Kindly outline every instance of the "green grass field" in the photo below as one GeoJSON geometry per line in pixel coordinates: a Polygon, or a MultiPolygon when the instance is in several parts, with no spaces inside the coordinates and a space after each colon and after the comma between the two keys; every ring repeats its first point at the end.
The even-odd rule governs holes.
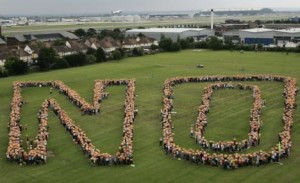
{"type": "MultiPolygon", "coordinates": [[[[162,134],[160,109],[162,108],[162,87],[165,79],[178,76],[232,75],[241,74],[276,74],[295,77],[300,82],[300,54],[294,54],[258,52],[246,52],[242,54],[238,52],[220,51],[221,52],[187,50],[177,53],[165,53],[148,56],[132,58],[65,70],[31,74],[23,76],[0,79],[0,182],[6,183],[15,182],[175,182],[220,182],[224,183],[239,182],[298,182],[300,163],[300,112],[297,107],[294,116],[292,155],[287,159],[282,160],[283,165],[275,164],[270,164],[259,167],[248,167],[230,171],[214,167],[192,164],[188,162],[176,160],[166,155],[159,145],[159,138],[162,134]],[[116,166],[104,167],[92,166],[88,158],[84,156],[79,146],[74,144],[70,135],[66,132],[55,116],[51,113],[49,120],[51,134],[47,149],[53,153],[53,157],[49,157],[46,165],[36,166],[23,166],[7,162],[5,155],[8,139],[7,124],[9,120],[10,104],[12,97],[12,82],[22,80],[61,80],[70,87],[75,90],[88,101],[92,102],[94,79],[120,79],[122,78],[136,78],[137,98],[136,102],[139,112],[134,125],[134,161],[135,167],[127,166],[116,166]],[[197,69],[196,64],[203,64],[205,69],[197,69]]],[[[58,91],[54,91],[51,97],[55,98],[69,115],[87,134],[95,146],[104,152],[115,154],[122,137],[123,107],[125,92],[125,86],[111,86],[106,89],[110,94],[109,98],[103,101],[100,115],[88,116],[81,116],[79,109],[69,103],[65,96],[59,95],[58,91]]],[[[209,123],[205,133],[206,139],[219,140],[243,139],[247,137],[249,123],[248,118],[252,104],[251,91],[233,90],[220,90],[214,92],[209,115],[209,123]]],[[[189,138],[189,126],[194,123],[197,115],[197,109],[200,104],[203,87],[208,83],[189,83],[175,86],[174,91],[175,95],[174,106],[176,113],[173,117],[175,140],[178,145],[188,148],[198,148],[194,141],[189,138]]],[[[248,84],[256,84],[260,87],[263,97],[267,102],[262,114],[263,125],[261,130],[262,136],[260,146],[251,150],[267,150],[278,142],[277,134],[282,130],[281,118],[283,110],[283,84],[275,82],[248,82],[248,84]]],[[[37,112],[44,99],[50,96],[48,88],[24,88],[22,94],[23,98],[27,102],[22,109],[21,124],[27,124],[28,130],[22,133],[24,138],[27,133],[33,139],[38,129],[37,112]]],[[[297,99],[298,107],[300,99],[298,94],[297,99]]]]}

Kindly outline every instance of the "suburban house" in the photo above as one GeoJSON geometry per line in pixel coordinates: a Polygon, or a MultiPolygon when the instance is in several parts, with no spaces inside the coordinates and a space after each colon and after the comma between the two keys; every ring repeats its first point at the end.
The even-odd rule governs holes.
{"type": "Polygon", "coordinates": [[[54,45],[52,46],[53,48],[60,57],[66,56],[69,55],[75,54],[73,50],[67,46],[65,45],[54,45]]]}
{"type": "Polygon", "coordinates": [[[0,66],[3,66],[7,59],[11,57],[16,57],[21,60],[28,63],[32,61],[32,59],[31,54],[27,53],[26,51],[21,48],[17,46],[7,46],[0,49],[0,66]]]}
{"type": "Polygon", "coordinates": [[[120,48],[122,46],[120,42],[118,41],[117,41],[111,37],[107,37],[103,38],[101,41],[100,39],[99,46],[105,51],[103,52],[108,53],[112,52],[118,48],[120,48]]]}
{"type": "Polygon", "coordinates": [[[121,43],[118,41],[117,41],[111,37],[106,37],[101,40],[100,40],[96,38],[91,38],[86,40],[85,43],[87,46],[91,48],[97,50],[100,46],[104,51],[106,53],[110,53],[118,48],[122,47],[121,43]]]}
{"type": "Polygon", "coordinates": [[[72,51],[76,53],[83,52],[81,53],[86,53],[89,47],[86,45],[84,41],[76,40],[70,40],[66,41],[66,46],[71,49],[74,50],[72,51]]]}
{"type": "Polygon", "coordinates": [[[34,60],[38,58],[39,47],[37,42],[33,41],[27,44],[24,44],[20,45],[20,49],[21,48],[29,54],[31,55],[33,61],[34,60]]]}
{"type": "Polygon", "coordinates": [[[158,45],[158,43],[155,39],[147,37],[133,37],[129,36],[125,38],[122,44],[123,44],[123,48],[127,49],[140,48],[150,48],[152,44],[157,45],[158,45]]]}

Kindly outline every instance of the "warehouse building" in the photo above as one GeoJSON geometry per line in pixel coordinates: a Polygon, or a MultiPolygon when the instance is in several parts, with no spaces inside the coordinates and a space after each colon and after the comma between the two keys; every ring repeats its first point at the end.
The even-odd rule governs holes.
{"type": "Polygon", "coordinates": [[[196,40],[200,40],[214,35],[214,30],[203,28],[151,28],[147,29],[136,29],[128,30],[125,32],[125,36],[138,36],[140,33],[146,36],[157,40],[160,41],[162,35],[167,38],[171,38],[174,42],[175,41],[180,37],[182,39],[190,38],[194,38],[196,40]]]}
{"type": "Polygon", "coordinates": [[[252,29],[248,29],[240,30],[239,32],[239,36],[241,40],[242,43],[247,44],[258,44],[269,45],[274,43],[274,30],[272,29],[259,28],[256,28],[252,29]]]}
{"type": "Polygon", "coordinates": [[[293,28],[277,30],[273,29],[259,28],[256,28],[252,29],[244,29],[236,31],[230,31],[226,32],[223,34],[224,40],[233,40],[231,41],[235,43],[248,44],[258,44],[269,45],[273,44],[277,45],[281,45],[285,44],[289,42],[293,42],[297,43],[300,42],[300,28],[293,28]]]}
{"type": "Polygon", "coordinates": [[[79,38],[74,34],[70,32],[64,31],[58,31],[52,32],[54,31],[50,31],[48,32],[35,33],[25,34],[19,34],[11,36],[7,36],[6,39],[6,43],[11,46],[13,45],[17,45],[23,43],[33,41],[40,41],[44,42],[48,41],[65,40],[78,40],[79,38]]]}

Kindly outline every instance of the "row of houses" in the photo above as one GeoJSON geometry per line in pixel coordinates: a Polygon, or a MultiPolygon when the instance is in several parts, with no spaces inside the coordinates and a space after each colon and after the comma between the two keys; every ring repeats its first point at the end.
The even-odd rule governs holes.
{"type": "MultiPolygon", "coordinates": [[[[52,47],[57,53],[61,57],[78,53],[80,52],[85,53],[87,52],[89,48],[96,50],[99,48],[102,48],[106,54],[109,54],[117,49],[121,48],[125,49],[142,48],[149,48],[153,44],[158,45],[158,42],[154,39],[146,37],[139,37],[127,36],[123,41],[113,39],[112,37],[106,37],[100,40],[94,37],[83,40],[81,40],[76,36],[68,36],[68,38],[59,36],[51,33],[51,35],[44,35],[42,39],[37,38],[37,36],[29,36],[27,35],[20,39],[21,36],[6,37],[6,41],[2,39],[0,41],[0,66],[3,66],[6,60],[11,57],[16,57],[25,62],[30,63],[38,58],[38,53],[40,48],[44,47],[48,48],[52,47]],[[58,45],[57,40],[60,40],[58,45]],[[48,37],[48,39],[45,38],[48,37]]],[[[70,33],[64,35],[70,35],[70,33]]]]}

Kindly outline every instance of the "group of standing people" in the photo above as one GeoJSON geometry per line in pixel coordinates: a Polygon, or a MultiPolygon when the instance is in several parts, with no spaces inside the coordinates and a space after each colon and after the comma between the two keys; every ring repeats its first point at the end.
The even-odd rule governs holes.
{"type": "Polygon", "coordinates": [[[85,155],[88,156],[93,164],[101,165],[124,164],[133,164],[133,159],[132,157],[133,151],[132,147],[133,143],[133,122],[137,113],[135,109],[134,98],[135,100],[135,80],[107,80],[95,81],[94,92],[94,105],[90,105],[73,90],[68,87],[61,81],[48,81],[42,82],[38,81],[20,82],[14,82],[13,87],[13,91],[14,93],[11,105],[11,119],[8,126],[10,131],[9,134],[9,142],[6,155],[8,160],[20,163],[35,164],[45,163],[47,158],[47,141],[49,137],[48,126],[48,111],[49,109],[53,110],[56,115],[60,120],[61,123],[71,135],[73,138],[73,142],[80,145],[85,155]],[[114,156],[107,153],[103,153],[95,147],[82,129],[75,125],[73,121],[54,99],[49,98],[44,101],[38,113],[39,131],[33,143],[26,143],[29,145],[27,153],[22,146],[22,140],[21,136],[22,132],[22,128],[20,122],[20,115],[23,102],[21,94],[21,87],[49,87],[57,88],[59,92],[65,94],[69,99],[73,103],[84,111],[84,114],[97,114],[100,110],[100,103],[102,99],[107,97],[108,93],[104,92],[105,88],[110,85],[123,85],[127,85],[124,107],[123,137],[118,152],[114,156]]]}
{"type": "Polygon", "coordinates": [[[292,144],[291,137],[291,131],[293,123],[293,113],[296,106],[295,102],[295,98],[298,92],[295,79],[289,77],[266,75],[260,75],[242,76],[239,75],[235,76],[215,76],[193,77],[180,77],[168,79],[164,83],[163,94],[164,92],[163,100],[164,108],[162,109],[163,147],[166,153],[172,155],[172,157],[177,158],[184,159],[197,164],[202,164],[222,167],[226,169],[232,169],[245,166],[257,166],[272,162],[278,162],[281,158],[289,156],[292,144]],[[272,81],[283,82],[285,86],[283,94],[284,95],[285,107],[283,117],[283,131],[279,135],[279,143],[277,144],[267,152],[261,150],[251,153],[243,154],[238,152],[246,149],[250,146],[255,146],[259,144],[260,136],[260,116],[263,103],[260,95],[260,91],[258,87],[238,84],[236,87],[240,89],[246,89],[253,90],[253,97],[254,99],[253,106],[250,117],[250,131],[248,139],[243,140],[240,144],[234,141],[221,143],[209,142],[205,139],[203,135],[204,130],[207,124],[207,119],[206,115],[209,111],[209,102],[213,89],[218,88],[234,88],[231,84],[220,82],[227,82],[230,81],[272,81]],[[197,142],[201,142],[202,148],[205,143],[202,150],[185,149],[175,144],[174,139],[174,134],[172,131],[173,125],[172,127],[171,113],[173,106],[173,85],[189,82],[217,82],[217,84],[209,85],[205,90],[202,100],[202,104],[199,108],[199,114],[196,123],[195,137],[197,142]],[[227,151],[225,147],[229,144],[237,144],[237,148],[231,149],[227,151]],[[211,153],[207,152],[208,148],[216,152],[221,151],[220,153],[211,153]],[[224,147],[222,152],[222,143],[224,147]],[[204,138],[204,144],[202,138],[204,138]]]}
{"type": "Polygon", "coordinates": [[[208,148],[214,151],[229,152],[240,152],[245,150],[252,146],[258,145],[260,141],[260,118],[262,106],[262,100],[259,87],[255,85],[252,86],[248,85],[244,85],[240,84],[234,85],[231,83],[216,83],[214,84],[210,84],[204,88],[204,93],[202,96],[202,102],[198,109],[198,115],[197,119],[195,123],[195,133],[193,137],[200,146],[206,149],[208,148]],[[236,88],[242,90],[249,90],[253,91],[253,107],[250,112],[251,112],[250,117],[250,123],[249,125],[250,131],[247,138],[238,143],[234,138],[232,141],[220,142],[222,141],[216,142],[211,140],[209,141],[205,138],[204,133],[206,127],[208,122],[207,115],[210,110],[210,101],[214,90],[221,89],[234,89],[236,88]]]}
{"type": "Polygon", "coordinates": [[[34,140],[26,139],[28,152],[24,150],[23,145],[23,141],[21,136],[23,128],[20,123],[21,119],[20,117],[21,113],[21,109],[24,103],[22,99],[21,92],[21,87],[32,87],[51,86],[51,82],[33,82],[30,81],[26,82],[13,82],[13,98],[11,104],[10,121],[8,125],[9,131],[9,139],[8,146],[6,154],[7,159],[12,162],[31,164],[38,164],[45,163],[47,159],[47,149],[46,147],[49,136],[47,121],[48,113],[48,109],[47,102],[43,103],[39,113],[39,130],[38,134],[34,140]]]}

